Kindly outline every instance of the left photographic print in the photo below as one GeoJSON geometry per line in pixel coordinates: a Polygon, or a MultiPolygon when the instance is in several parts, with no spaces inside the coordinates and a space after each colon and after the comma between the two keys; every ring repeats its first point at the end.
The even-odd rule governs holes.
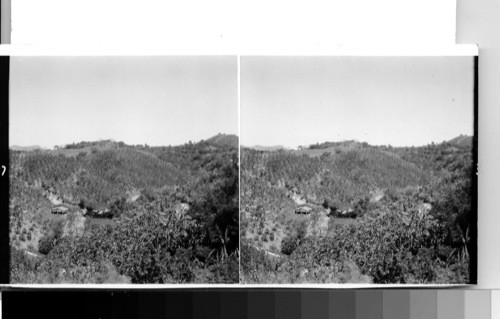
{"type": "Polygon", "coordinates": [[[10,158],[10,282],[14,284],[94,284],[239,283],[238,124],[237,56],[12,56],[10,60],[9,154],[10,158]]]}

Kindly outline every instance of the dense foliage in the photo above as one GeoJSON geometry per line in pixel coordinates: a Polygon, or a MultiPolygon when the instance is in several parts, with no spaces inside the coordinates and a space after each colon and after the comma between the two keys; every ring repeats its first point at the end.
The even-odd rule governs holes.
{"type": "Polygon", "coordinates": [[[262,152],[249,149],[242,149],[241,195],[242,231],[242,281],[249,283],[352,282],[395,283],[469,283],[469,255],[476,243],[470,236],[472,215],[476,212],[472,206],[472,143],[463,136],[458,144],[447,142],[420,147],[397,148],[388,146],[371,146],[365,143],[349,142],[328,142],[293,151],[262,152]],[[314,209],[306,215],[295,213],[295,208],[305,204],[314,209]],[[270,242],[265,235],[269,228],[276,239],[270,242]]]}
{"type": "Polygon", "coordinates": [[[11,240],[12,246],[11,281],[22,283],[127,283],[182,283],[186,282],[223,283],[238,282],[239,237],[238,232],[238,149],[226,143],[218,144],[205,141],[170,147],[129,146],[122,143],[104,141],[76,143],[55,151],[11,152],[11,240]],[[59,205],[69,208],[65,214],[54,214],[52,208],[59,205]],[[34,237],[31,241],[21,240],[22,231],[26,231],[34,237]]]}

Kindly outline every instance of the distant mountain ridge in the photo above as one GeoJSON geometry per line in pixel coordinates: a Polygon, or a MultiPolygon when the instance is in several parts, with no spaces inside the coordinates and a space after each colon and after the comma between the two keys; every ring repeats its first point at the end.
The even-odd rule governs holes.
{"type": "Polygon", "coordinates": [[[45,150],[45,149],[38,145],[26,146],[13,145],[8,148],[15,151],[28,151],[41,150],[45,150]]]}
{"type": "MultiPolygon", "coordinates": [[[[139,146],[137,145],[129,145],[125,143],[120,141],[116,141],[112,139],[100,139],[102,140],[88,141],[83,141],[75,143],[60,145],[54,147],[55,150],[84,150],[89,149],[92,147],[102,150],[106,149],[123,147],[128,146],[139,146]]],[[[226,134],[220,133],[207,139],[198,142],[206,142],[215,146],[228,146],[237,148],[239,145],[239,141],[238,136],[231,134],[226,134]]],[[[19,151],[32,151],[37,150],[50,151],[50,148],[44,148],[38,145],[24,146],[17,145],[13,145],[9,147],[10,150],[19,151]]]]}
{"type": "Polygon", "coordinates": [[[460,135],[448,141],[447,143],[455,145],[463,146],[467,146],[468,147],[472,146],[472,141],[473,137],[472,136],[464,135],[460,135]]]}
{"type": "Polygon", "coordinates": [[[255,145],[253,146],[247,146],[247,148],[260,151],[272,151],[285,150],[289,150],[289,149],[281,145],[265,146],[259,145],[255,145]]]}
{"type": "Polygon", "coordinates": [[[218,146],[226,146],[238,148],[239,144],[239,141],[238,136],[231,134],[224,134],[220,133],[204,141],[213,145],[218,146]]]}
{"type": "MultiPolygon", "coordinates": [[[[369,147],[385,147],[385,144],[381,145],[373,145],[366,142],[362,142],[355,140],[346,140],[342,141],[326,141],[322,143],[318,143],[307,146],[298,147],[302,149],[316,150],[336,148],[351,149],[357,149],[369,147]]],[[[445,143],[461,146],[471,146],[473,137],[468,135],[460,135],[447,141],[442,141],[445,143]]],[[[406,146],[393,146],[397,148],[411,147],[411,144],[406,146]]],[[[425,145],[437,144],[441,144],[439,143],[430,142],[425,145]]],[[[415,147],[420,147],[419,145],[415,147]]]]}

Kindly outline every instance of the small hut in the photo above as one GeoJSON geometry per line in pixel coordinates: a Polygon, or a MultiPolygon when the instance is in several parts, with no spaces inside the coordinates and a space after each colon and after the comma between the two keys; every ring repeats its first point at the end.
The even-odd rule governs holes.
{"type": "Polygon", "coordinates": [[[94,215],[91,217],[102,218],[112,218],[113,216],[113,215],[110,209],[106,208],[106,209],[96,211],[94,215]]]}
{"type": "Polygon", "coordinates": [[[69,209],[67,207],[63,206],[56,206],[58,207],[54,207],[51,211],[52,214],[65,214],[67,213],[69,209]]]}
{"type": "Polygon", "coordinates": [[[295,209],[295,214],[309,214],[311,213],[313,209],[311,207],[307,206],[300,206],[295,209]]]}

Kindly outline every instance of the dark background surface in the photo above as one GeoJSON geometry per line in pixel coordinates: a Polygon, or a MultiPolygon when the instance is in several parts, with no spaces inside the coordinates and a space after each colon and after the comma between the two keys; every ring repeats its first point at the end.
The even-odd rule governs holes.
{"type": "MultiPolygon", "coordinates": [[[[9,150],[8,152],[9,142],[9,78],[10,58],[7,56],[0,56],[0,165],[8,167],[4,175],[0,177],[0,284],[9,283],[9,266],[10,262],[9,245],[9,182],[8,178],[9,174],[9,150]]],[[[3,171],[0,167],[0,173],[3,171]]]]}

